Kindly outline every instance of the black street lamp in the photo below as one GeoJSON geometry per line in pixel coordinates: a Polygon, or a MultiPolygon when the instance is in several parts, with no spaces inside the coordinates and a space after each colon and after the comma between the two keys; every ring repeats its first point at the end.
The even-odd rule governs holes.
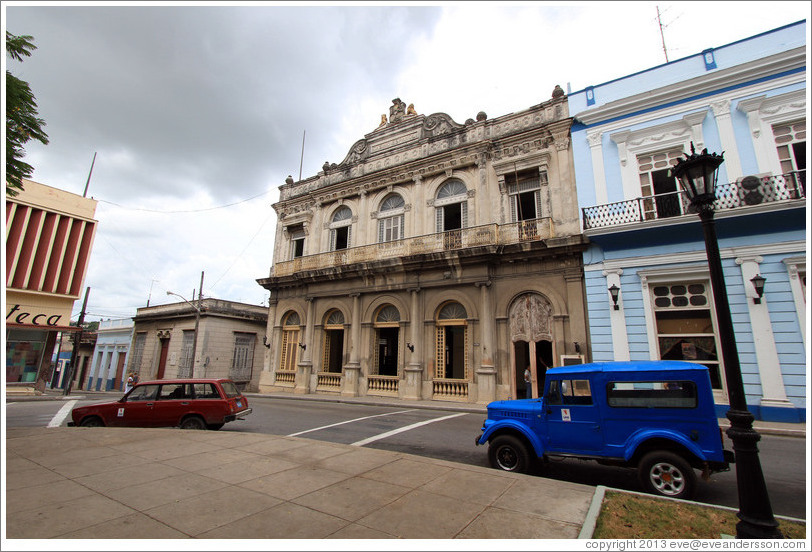
{"type": "Polygon", "coordinates": [[[783,538],[773,514],[758,454],[757,443],[761,437],[753,428],[753,416],[747,408],[739,360],[722,267],[715,227],[714,216],[715,189],[719,166],[724,162],[723,155],[709,154],[706,149],[697,155],[691,142],[691,155],[678,162],[672,170],[700,217],[703,229],[711,283],[719,329],[721,348],[730,407],[726,415],[731,424],[726,433],[733,443],[739,503],[737,538],[783,538]]]}

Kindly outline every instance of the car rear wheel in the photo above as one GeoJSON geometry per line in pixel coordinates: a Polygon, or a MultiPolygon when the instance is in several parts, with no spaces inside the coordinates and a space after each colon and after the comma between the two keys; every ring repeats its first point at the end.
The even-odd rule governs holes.
{"type": "Polygon", "coordinates": [[[672,498],[689,499],[693,496],[696,486],[696,475],[693,469],[687,461],[679,455],[668,451],[653,451],[643,457],[638,467],[638,473],[641,483],[647,492],[672,498]]]}
{"type": "Polygon", "coordinates": [[[99,417],[95,416],[91,416],[86,418],[81,422],[80,427],[104,427],[104,423],[99,417]]]}
{"type": "Polygon", "coordinates": [[[211,430],[215,430],[215,431],[220,429],[223,427],[224,423],[214,423],[212,424],[207,424],[207,429],[211,430]]]}
{"type": "Polygon", "coordinates": [[[501,470],[514,472],[527,473],[530,466],[530,457],[527,448],[521,440],[516,437],[509,435],[504,435],[496,437],[492,440],[489,446],[489,460],[492,467],[501,470]]]}
{"type": "Polygon", "coordinates": [[[180,428],[182,429],[203,430],[207,428],[205,421],[201,417],[197,416],[188,416],[181,421],[180,428]]]}

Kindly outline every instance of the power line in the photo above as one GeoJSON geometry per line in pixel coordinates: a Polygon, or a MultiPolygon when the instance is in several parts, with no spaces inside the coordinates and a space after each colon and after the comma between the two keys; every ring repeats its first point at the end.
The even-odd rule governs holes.
{"type": "Polygon", "coordinates": [[[272,189],[252,197],[236,202],[207,208],[188,210],[163,210],[124,206],[113,202],[101,199],[97,199],[98,202],[108,204],[123,209],[127,210],[148,212],[164,214],[194,213],[211,211],[230,207],[242,204],[256,199],[271,193],[272,189]]]}

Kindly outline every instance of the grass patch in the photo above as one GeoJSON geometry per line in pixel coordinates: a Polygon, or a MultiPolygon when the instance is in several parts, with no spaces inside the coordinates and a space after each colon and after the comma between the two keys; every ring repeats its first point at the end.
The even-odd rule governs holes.
{"type": "MultiPolygon", "coordinates": [[[[717,539],[725,535],[735,536],[738,519],[735,511],[694,504],[607,490],[601,508],[593,535],[594,539],[624,539],[647,538],[683,539],[717,539]]],[[[782,519],[778,519],[779,529],[787,539],[806,539],[806,524],[782,519]]]]}

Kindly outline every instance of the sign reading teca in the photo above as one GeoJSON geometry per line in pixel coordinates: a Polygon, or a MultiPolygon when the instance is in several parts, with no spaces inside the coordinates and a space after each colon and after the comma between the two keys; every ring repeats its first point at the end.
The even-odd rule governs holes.
{"type": "Polygon", "coordinates": [[[6,317],[7,323],[14,323],[24,325],[44,326],[53,327],[58,326],[64,314],[56,314],[52,312],[39,312],[38,307],[23,307],[19,303],[9,307],[6,317]]]}

